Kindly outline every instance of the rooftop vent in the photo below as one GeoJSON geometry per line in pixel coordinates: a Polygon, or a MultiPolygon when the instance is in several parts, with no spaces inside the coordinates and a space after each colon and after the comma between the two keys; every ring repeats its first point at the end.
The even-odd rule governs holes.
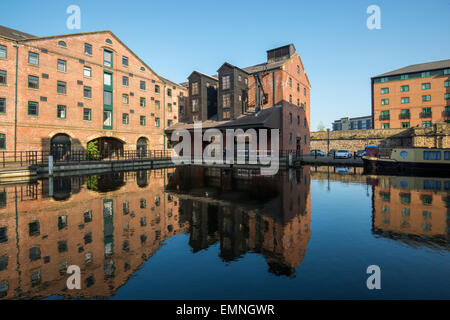
{"type": "Polygon", "coordinates": [[[294,44],[290,44],[285,46],[273,49],[267,51],[267,62],[269,63],[278,61],[286,59],[294,55],[296,50],[294,44]]]}

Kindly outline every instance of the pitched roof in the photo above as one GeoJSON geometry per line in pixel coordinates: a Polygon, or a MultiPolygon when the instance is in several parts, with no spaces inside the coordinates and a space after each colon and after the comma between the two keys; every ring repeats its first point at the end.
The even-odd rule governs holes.
{"type": "Polygon", "coordinates": [[[207,77],[213,80],[218,81],[218,76],[216,75],[211,76],[196,70],[194,70],[188,78],[193,74],[196,73],[203,76],[207,77]]]}
{"type": "Polygon", "coordinates": [[[5,27],[6,26],[0,26],[0,36],[10,39],[15,40],[22,40],[30,38],[34,38],[35,36],[13,29],[5,27]]]}
{"type": "Polygon", "coordinates": [[[287,58],[275,62],[267,63],[267,62],[260,64],[248,67],[243,68],[243,70],[250,74],[260,72],[266,70],[270,70],[274,69],[279,68],[288,60],[291,58],[287,58]]]}
{"type": "Polygon", "coordinates": [[[374,78],[397,75],[409,73],[428,71],[433,70],[446,68],[450,68],[450,59],[445,60],[435,61],[431,62],[412,65],[411,65],[398,69],[385,73],[372,77],[374,78]]]}

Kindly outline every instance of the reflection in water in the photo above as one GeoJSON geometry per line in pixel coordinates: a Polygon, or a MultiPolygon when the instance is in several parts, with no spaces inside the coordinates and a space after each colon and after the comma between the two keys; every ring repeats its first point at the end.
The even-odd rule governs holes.
{"type": "MultiPolygon", "coordinates": [[[[196,254],[214,246],[218,255],[224,263],[240,260],[247,254],[257,254],[265,259],[267,274],[289,281],[301,272],[300,265],[304,259],[311,236],[311,179],[326,182],[329,190],[330,180],[363,185],[372,198],[372,233],[378,237],[386,237],[416,247],[425,246],[449,250],[449,181],[441,179],[363,176],[359,169],[339,170],[328,167],[311,168],[305,167],[298,170],[281,171],[276,176],[260,177],[255,170],[234,169],[186,168],[168,169],[41,180],[25,185],[0,186],[0,298],[42,298],[54,296],[94,298],[113,296],[121,286],[126,285],[132,274],[156,253],[164,241],[178,234],[186,234],[192,252],[188,259],[196,259],[196,254]],[[82,270],[82,290],[66,290],[67,270],[68,265],[79,265],[82,270]]],[[[314,236],[327,239],[327,234],[321,233],[314,236]]],[[[317,253],[307,251],[313,260],[317,253]]],[[[329,272],[325,265],[319,272],[329,272]]]]}

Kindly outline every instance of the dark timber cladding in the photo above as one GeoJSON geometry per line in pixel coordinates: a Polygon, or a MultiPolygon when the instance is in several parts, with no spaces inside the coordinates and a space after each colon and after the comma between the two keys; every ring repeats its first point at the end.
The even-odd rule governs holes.
{"type": "Polygon", "coordinates": [[[194,70],[194,72],[188,77],[189,81],[189,96],[191,108],[187,108],[183,120],[192,121],[205,121],[209,119],[213,119],[217,120],[217,94],[218,80],[215,78],[194,70]]]}
{"type": "Polygon", "coordinates": [[[228,63],[224,63],[218,70],[219,80],[219,84],[218,102],[219,100],[218,117],[218,121],[233,119],[247,112],[248,102],[248,73],[243,70],[228,63]]]}

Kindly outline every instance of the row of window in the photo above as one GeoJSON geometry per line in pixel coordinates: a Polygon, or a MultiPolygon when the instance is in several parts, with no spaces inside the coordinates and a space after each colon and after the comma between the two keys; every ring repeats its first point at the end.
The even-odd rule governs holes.
{"type": "MultiPolygon", "coordinates": [[[[427,102],[431,101],[431,95],[423,95],[422,98],[422,102],[427,102]]],[[[402,104],[409,103],[410,101],[410,97],[401,97],[401,102],[402,104]]],[[[390,103],[390,99],[381,99],[381,105],[389,105],[390,103]]],[[[450,93],[445,93],[444,95],[444,99],[446,100],[450,100],[450,93]]]]}
{"type": "Polygon", "coordinates": [[[450,75],[450,69],[442,69],[438,70],[428,71],[423,72],[419,72],[406,74],[391,76],[374,79],[374,83],[383,83],[393,81],[405,80],[419,78],[433,77],[436,76],[450,75]]]}
{"type": "MultiPolygon", "coordinates": [[[[421,89],[423,90],[427,90],[431,89],[431,83],[422,83],[421,85],[421,89]]],[[[403,92],[409,92],[410,90],[410,86],[408,85],[404,85],[400,87],[400,91],[403,92]]],[[[386,87],[380,89],[382,95],[383,94],[389,94],[390,90],[390,88],[386,87]]],[[[444,87],[450,87],[450,81],[444,81],[444,87]]]]}
{"type": "MultiPolygon", "coordinates": [[[[289,78],[289,87],[292,88],[292,78],[289,78]]],[[[297,92],[300,92],[300,85],[301,84],[297,83],[297,92]]],[[[307,95],[307,91],[305,87],[303,91],[305,98],[307,95]]]]}
{"type": "MultiPolygon", "coordinates": [[[[423,128],[427,128],[432,126],[432,121],[422,121],[422,126],[423,128]]],[[[401,128],[410,128],[410,122],[401,122],[401,128]]],[[[390,128],[390,124],[388,123],[382,123],[381,126],[382,129],[388,129],[390,128]]]]}

